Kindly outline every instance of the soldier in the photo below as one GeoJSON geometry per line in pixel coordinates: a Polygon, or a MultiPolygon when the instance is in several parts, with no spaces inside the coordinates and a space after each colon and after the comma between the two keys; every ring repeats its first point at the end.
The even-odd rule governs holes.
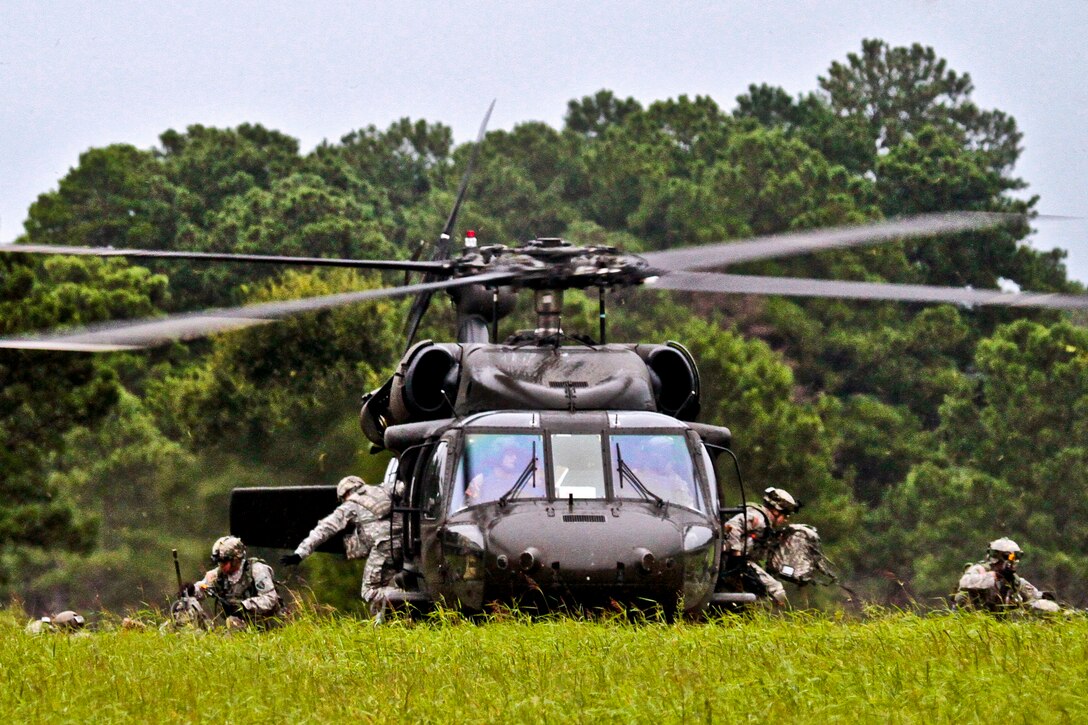
{"type": "Polygon", "coordinates": [[[282,602],[276,590],[272,568],[258,559],[248,557],[245,546],[239,538],[232,536],[225,536],[218,539],[213,546],[211,557],[217,568],[208,571],[202,580],[186,588],[187,596],[200,600],[208,596],[214,598],[222,608],[229,628],[242,628],[249,625],[265,625],[282,612],[282,602]]]}
{"type": "Polygon", "coordinates": [[[323,543],[342,531],[346,557],[350,560],[366,559],[361,588],[362,599],[369,604],[371,613],[376,616],[382,611],[385,595],[396,572],[394,557],[394,546],[400,535],[400,525],[391,524],[393,478],[389,477],[379,486],[368,485],[359,476],[347,476],[337,484],[337,497],[341,503],[331,514],[320,520],[311,532],[296,548],[294,553],[283,556],[280,561],[286,565],[297,565],[323,543]]]}
{"type": "Polygon", "coordinates": [[[986,560],[967,566],[959,581],[958,588],[953,600],[956,607],[964,609],[983,609],[996,612],[1025,608],[1040,612],[1056,612],[1060,610],[1059,604],[1044,597],[1040,590],[1015,572],[1023,552],[1016,542],[1005,537],[990,542],[986,560]]]}
{"type": "Polygon", "coordinates": [[[796,501],[786,490],[770,487],[765,489],[761,505],[746,505],[744,512],[739,513],[727,521],[723,529],[723,543],[722,584],[728,589],[752,592],[763,598],[769,598],[776,606],[785,607],[788,603],[784,587],[758,563],[766,561],[775,540],[775,534],[786,526],[790,517],[799,507],[796,501]]]}

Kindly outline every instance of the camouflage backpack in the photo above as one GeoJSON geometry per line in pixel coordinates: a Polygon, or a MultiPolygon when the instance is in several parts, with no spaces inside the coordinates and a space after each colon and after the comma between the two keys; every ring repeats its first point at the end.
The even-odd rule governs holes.
{"type": "Polygon", "coordinates": [[[767,563],[768,572],[781,579],[800,585],[812,583],[822,583],[827,584],[835,582],[837,578],[823,552],[821,542],[817,530],[813,527],[802,524],[792,524],[783,528],[771,548],[767,563]],[[829,578],[828,582],[817,582],[816,577],[821,574],[829,578]]]}

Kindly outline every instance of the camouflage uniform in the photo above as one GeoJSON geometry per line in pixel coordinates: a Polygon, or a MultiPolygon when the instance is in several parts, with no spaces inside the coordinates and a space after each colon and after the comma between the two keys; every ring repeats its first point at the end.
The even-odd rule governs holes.
{"type": "Polygon", "coordinates": [[[184,628],[208,629],[212,624],[208,617],[194,592],[193,596],[183,594],[171,606],[171,620],[163,626],[163,630],[172,625],[175,629],[184,628]]]}
{"type": "Polygon", "coordinates": [[[202,580],[196,583],[193,596],[198,600],[210,595],[217,600],[228,617],[235,617],[246,621],[259,622],[280,614],[282,606],[281,600],[276,590],[272,567],[258,559],[244,558],[238,570],[230,574],[222,574],[218,568],[208,571],[202,580]]]}
{"type": "Polygon", "coordinates": [[[770,524],[770,512],[766,506],[749,504],[745,507],[745,511],[737,514],[726,522],[723,528],[723,568],[727,575],[738,575],[742,578],[754,577],[765,592],[754,592],[772,598],[777,604],[785,606],[787,600],[785,590],[782,584],[769,574],[763,567],[755,562],[766,562],[775,533],[770,524]]]}
{"type": "Polygon", "coordinates": [[[349,560],[366,559],[360,595],[364,601],[374,604],[397,572],[393,550],[401,534],[399,523],[391,523],[392,501],[392,481],[378,486],[368,486],[356,477],[349,477],[340,483],[347,492],[340,505],[330,514],[321,520],[295,550],[297,556],[304,559],[322,544],[337,534],[344,532],[345,554],[349,560]],[[354,479],[360,484],[352,489],[344,485],[348,479],[354,479]]]}
{"type": "Polygon", "coordinates": [[[1054,602],[1043,598],[1042,592],[1028,581],[1015,573],[1015,566],[1021,552],[1020,548],[1012,539],[1002,538],[991,542],[988,559],[967,566],[959,581],[953,604],[958,608],[974,608],[997,612],[1019,609],[1028,609],[1039,612],[1057,612],[1061,608],[1054,602]]]}
{"type": "Polygon", "coordinates": [[[211,595],[223,609],[228,627],[239,628],[251,624],[264,624],[281,613],[282,604],[276,588],[271,567],[259,560],[248,558],[245,546],[236,536],[223,536],[213,544],[211,558],[218,566],[207,572],[172,609],[175,626],[195,625],[204,626],[204,622],[195,611],[201,599],[211,595]]]}
{"type": "Polygon", "coordinates": [[[958,590],[954,598],[955,606],[963,608],[979,608],[991,611],[1000,611],[1017,608],[1038,601],[1043,601],[1041,591],[1025,579],[1013,573],[1011,580],[1007,580],[992,569],[990,563],[984,561],[967,566],[959,581],[958,590]]]}
{"type": "Polygon", "coordinates": [[[837,581],[837,576],[822,551],[822,544],[818,532],[814,527],[803,524],[788,524],[775,532],[773,545],[766,561],[766,569],[777,577],[801,586],[811,583],[829,583],[837,581]],[[817,581],[821,574],[827,581],[817,581]]]}

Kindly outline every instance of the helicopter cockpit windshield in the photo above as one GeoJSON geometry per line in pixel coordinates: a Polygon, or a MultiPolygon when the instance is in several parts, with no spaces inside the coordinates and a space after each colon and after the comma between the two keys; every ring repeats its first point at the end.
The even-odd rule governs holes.
{"type": "Polygon", "coordinates": [[[481,432],[466,434],[463,449],[453,481],[449,509],[451,513],[470,507],[496,502],[503,506],[512,501],[528,499],[575,500],[611,500],[634,499],[679,506],[702,511],[704,503],[685,436],[679,433],[636,433],[552,432],[543,434],[481,432]]]}
{"type": "Polygon", "coordinates": [[[543,450],[543,441],[540,435],[479,433],[466,435],[464,454],[457,471],[451,502],[451,512],[465,507],[497,501],[504,498],[542,498],[546,496],[544,469],[540,458],[543,450]]]}
{"type": "Polygon", "coordinates": [[[600,434],[557,434],[551,434],[551,461],[557,499],[602,499],[606,497],[604,465],[603,464],[600,434]]]}
{"type": "Polygon", "coordinates": [[[647,498],[701,510],[701,499],[694,475],[692,460],[683,436],[670,434],[666,435],[625,434],[611,436],[613,478],[617,487],[617,498],[647,498]]]}

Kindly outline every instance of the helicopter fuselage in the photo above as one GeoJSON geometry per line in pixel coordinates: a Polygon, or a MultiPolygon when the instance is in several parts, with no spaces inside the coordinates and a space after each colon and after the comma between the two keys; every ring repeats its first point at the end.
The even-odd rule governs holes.
{"type": "Polygon", "coordinates": [[[697,433],[671,416],[639,411],[577,412],[547,411],[506,411],[480,414],[451,423],[418,445],[420,453],[406,484],[405,564],[421,573],[421,586],[428,597],[475,612],[492,602],[574,602],[579,605],[652,604],[698,611],[712,594],[719,561],[721,532],[713,465],[697,433]]]}

